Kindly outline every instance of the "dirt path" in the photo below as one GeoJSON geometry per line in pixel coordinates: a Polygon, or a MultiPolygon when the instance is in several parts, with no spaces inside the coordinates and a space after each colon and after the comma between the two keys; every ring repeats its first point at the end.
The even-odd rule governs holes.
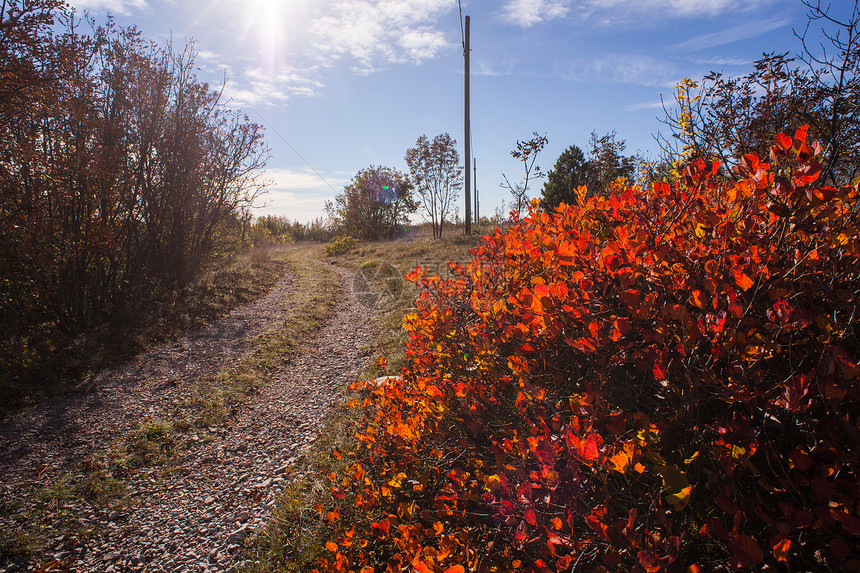
{"type": "MultiPolygon", "coordinates": [[[[337,388],[355,378],[368,359],[372,337],[366,325],[372,310],[355,297],[352,273],[339,268],[344,294],[328,324],[307,340],[304,348],[250,401],[216,427],[191,435],[195,441],[168,476],[153,468],[137,475],[129,481],[130,506],[108,511],[98,510],[78,499],[65,502],[63,510],[74,512],[76,523],[83,528],[95,526],[99,533],[83,540],[61,532],[52,541],[52,549],[46,558],[74,571],[230,571],[237,563],[241,542],[264,524],[284,481],[283,472],[313,440],[320,420],[338,399],[337,388]]],[[[238,310],[206,329],[142,356],[136,362],[96,380],[92,393],[54,397],[0,426],[0,503],[11,504],[54,482],[82,459],[109,446],[112,440],[135,430],[145,418],[165,417],[199,379],[212,376],[247,353],[247,339],[268,329],[281,318],[290,297],[291,279],[288,275],[264,298],[238,310]]],[[[18,528],[26,518],[26,507],[0,515],[0,528],[18,528]]],[[[0,573],[36,569],[35,563],[12,563],[0,564],[0,573]]]]}

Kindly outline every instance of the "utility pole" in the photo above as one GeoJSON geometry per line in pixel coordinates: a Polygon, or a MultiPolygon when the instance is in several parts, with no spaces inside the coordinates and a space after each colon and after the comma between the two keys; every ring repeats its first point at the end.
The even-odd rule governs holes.
{"type": "Polygon", "coordinates": [[[465,73],[465,86],[464,128],[465,156],[464,160],[465,166],[465,235],[471,235],[471,170],[469,169],[471,161],[471,140],[470,117],[470,18],[467,14],[465,18],[464,45],[465,73]]]}

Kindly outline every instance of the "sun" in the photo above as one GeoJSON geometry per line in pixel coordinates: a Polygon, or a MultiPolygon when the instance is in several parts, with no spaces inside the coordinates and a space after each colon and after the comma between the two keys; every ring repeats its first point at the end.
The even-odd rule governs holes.
{"type": "Polygon", "coordinates": [[[272,36],[278,33],[280,27],[282,22],[282,8],[283,0],[253,0],[253,19],[259,32],[265,36],[272,36]]]}
{"type": "Polygon", "coordinates": [[[258,46],[262,57],[270,62],[277,59],[284,44],[285,36],[283,6],[284,0],[251,0],[249,8],[250,24],[248,31],[249,39],[253,40],[258,46]]]}

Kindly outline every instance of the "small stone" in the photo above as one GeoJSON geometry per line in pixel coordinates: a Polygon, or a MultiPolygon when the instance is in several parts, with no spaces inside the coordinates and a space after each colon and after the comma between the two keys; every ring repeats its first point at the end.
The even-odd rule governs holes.
{"type": "Polygon", "coordinates": [[[227,540],[228,545],[241,545],[244,541],[248,534],[248,528],[244,526],[231,533],[227,540]]]}
{"type": "Polygon", "coordinates": [[[102,561],[105,562],[111,562],[117,560],[120,556],[119,552],[111,551],[102,557],[102,561]]]}

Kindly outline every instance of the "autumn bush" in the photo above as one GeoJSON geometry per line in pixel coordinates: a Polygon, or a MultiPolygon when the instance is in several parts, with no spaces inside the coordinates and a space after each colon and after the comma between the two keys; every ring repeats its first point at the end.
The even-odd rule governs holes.
{"type": "Polygon", "coordinates": [[[348,235],[342,235],[325,244],[325,252],[327,256],[335,256],[347,253],[353,249],[359,243],[359,239],[348,235]]]}
{"type": "Polygon", "coordinates": [[[331,504],[317,507],[330,533],[318,571],[694,571],[759,569],[860,571],[858,484],[860,441],[858,307],[860,260],[858,181],[843,187],[817,186],[819,145],[807,143],[805,127],[792,136],[778,135],[767,162],[748,154],[734,177],[717,180],[718,164],[695,159],[676,181],[589,197],[580,187],[577,202],[544,214],[535,208],[508,230],[487,237],[466,266],[453,265],[454,279],[411,274],[425,289],[404,323],[409,332],[406,364],[399,376],[357,384],[354,405],[362,415],[353,450],[337,452],[327,475],[331,504]]]}

